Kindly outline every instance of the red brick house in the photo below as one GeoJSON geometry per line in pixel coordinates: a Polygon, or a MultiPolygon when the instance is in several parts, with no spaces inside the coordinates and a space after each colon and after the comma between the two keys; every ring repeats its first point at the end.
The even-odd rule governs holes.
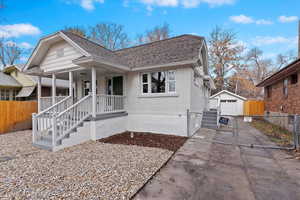
{"type": "Polygon", "coordinates": [[[278,116],[273,118],[269,117],[269,121],[280,125],[292,131],[292,124],[293,114],[300,114],[300,58],[299,58],[261,82],[256,86],[260,87],[264,87],[265,114],[268,116],[278,116]],[[281,115],[283,117],[277,117],[281,115]]]}

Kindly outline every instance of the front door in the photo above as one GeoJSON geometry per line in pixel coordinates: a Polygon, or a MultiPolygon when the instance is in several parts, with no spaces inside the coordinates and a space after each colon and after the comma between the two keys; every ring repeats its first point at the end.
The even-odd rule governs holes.
{"type": "Polygon", "coordinates": [[[106,84],[106,93],[109,95],[123,95],[123,76],[114,76],[116,77],[109,78],[107,79],[106,84]]]}

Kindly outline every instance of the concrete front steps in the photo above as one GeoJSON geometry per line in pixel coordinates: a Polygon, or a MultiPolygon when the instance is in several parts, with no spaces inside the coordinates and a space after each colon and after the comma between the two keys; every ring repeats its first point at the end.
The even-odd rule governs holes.
{"type": "Polygon", "coordinates": [[[60,141],[58,143],[53,149],[52,144],[52,131],[49,131],[47,136],[42,136],[42,138],[33,144],[34,146],[47,150],[53,151],[57,151],[64,148],[73,146],[79,144],[83,143],[91,139],[91,137],[90,132],[91,134],[90,127],[90,121],[85,121],[79,125],[74,131],[70,133],[64,138],[60,141]]]}
{"type": "Polygon", "coordinates": [[[202,123],[202,128],[215,129],[219,128],[218,127],[217,122],[217,111],[213,110],[209,110],[211,111],[205,111],[203,112],[202,123]]]}

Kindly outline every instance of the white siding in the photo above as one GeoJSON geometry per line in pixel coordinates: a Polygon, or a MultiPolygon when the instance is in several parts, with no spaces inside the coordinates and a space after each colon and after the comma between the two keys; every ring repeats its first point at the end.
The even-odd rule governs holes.
{"type": "Polygon", "coordinates": [[[61,41],[61,42],[56,43],[50,47],[43,60],[40,65],[41,69],[45,70],[46,71],[51,71],[65,69],[75,67],[77,66],[72,63],[72,60],[78,58],[83,55],[82,54],[69,44],[65,41],[61,41]],[[64,51],[64,55],[61,57],[57,57],[56,53],[58,52],[56,51],[61,49],[65,50],[64,51]]]}
{"type": "Polygon", "coordinates": [[[191,68],[181,68],[176,70],[176,92],[177,96],[173,96],[147,97],[141,95],[140,74],[139,72],[131,72],[127,74],[126,81],[126,106],[128,113],[128,131],[136,131],[160,133],[182,135],[186,136],[186,112],[190,105],[190,91],[191,68]]]}
{"type": "Polygon", "coordinates": [[[194,73],[192,69],[191,71],[191,77],[190,81],[191,89],[191,102],[190,111],[195,112],[203,112],[203,110],[207,110],[208,109],[209,93],[208,89],[204,86],[203,81],[200,77],[197,79],[200,79],[200,81],[198,81],[198,86],[196,83],[195,85],[194,77],[194,73]]]}
{"type": "Polygon", "coordinates": [[[227,93],[222,93],[218,95],[215,98],[211,99],[210,100],[210,108],[212,108],[216,107],[217,101],[218,97],[219,98],[222,100],[236,100],[236,102],[230,103],[221,103],[221,114],[224,115],[243,115],[243,110],[244,100],[241,99],[227,93]]]}
{"type": "Polygon", "coordinates": [[[187,109],[189,108],[190,94],[189,82],[190,78],[190,68],[183,68],[179,69],[176,69],[176,94],[179,96],[168,96],[164,97],[162,96],[158,97],[150,96],[151,97],[141,95],[140,82],[140,72],[132,72],[128,73],[126,82],[127,92],[126,96],[127,96],[128,103],[127,108],[129,113],[138,114],[158,114],[156,115],[162,114],[164,115],[185,114],[187,109]]]}
{"type": "MultiPolygon", "coordinates": [[[[204,93],[202,86],[198,87],[195,86],[193,80],[193,70],[190,68],[178,68],[176,71],[176,96],[148,96],[152,94],[145,95],[147,96],[141,94],[140,76],[140,72],[130,72],[124,75],[124,94],[126,97],[125,104],[125,108],[128,113],[125,121],[120,122],[121,127],[125,126],[124,130],[142,132],[146,132],[181,135],[182,136],[187,136],[187,119],[186,114],[188,108],[192,111],[202,112],[205,106],[207,106],[207,102],[204,97],[209,98],[204,93]]],[[[105,75],[97,72],[97,77],[98,83],[97,88],[99,94],[105,93],[105,75]]],[[[101,122],[96,122],[97,130],[106,130],[104,131],[99,131],[99,135],[95,136],[99,138],[103,136],[108,136],[113,133],[107,133],[106,125],[101,122]]],[[[81,93],[81,84],[82,80],[78,79],[77,83],[79,98],[81,93]]],[[[86,78],[80,78],[89,80],[89,73],[86,78]]],[[[116,125],[117,128],[120,125],[116,125]]]]}

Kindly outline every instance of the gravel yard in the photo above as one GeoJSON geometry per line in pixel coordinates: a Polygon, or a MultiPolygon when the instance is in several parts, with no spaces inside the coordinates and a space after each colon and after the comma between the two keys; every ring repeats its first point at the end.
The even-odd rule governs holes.
{"type": "Polygon", "coordinates": [[[32,132],[31,130],[27,130],[25,131],[21,131],[4,134],[0,134],[0,163],[1,161],[1,157],[13,157],[13,158],[36,153],[43,151],[43,150],[36,148],[32,145],[32,132]]]}
{"type": "Polygon", "coordinates": [[[0,162],[0,199],[128,199],[136,193],[144,184],[172,155],[171,151],[155,148],[114,144],[107,144],[99,142],[89,142],[56,152],[50,152],[38,149],[31,146],[31,135],[25,131],[23,135],[19,132],[4,135],[0,135],[0,156],[15,156],[15,159],[0,162]]]}

